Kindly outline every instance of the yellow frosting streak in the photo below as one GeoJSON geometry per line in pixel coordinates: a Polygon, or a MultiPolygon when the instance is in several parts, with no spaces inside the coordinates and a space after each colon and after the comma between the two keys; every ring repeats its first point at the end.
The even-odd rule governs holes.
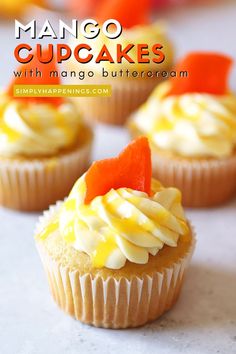
{"type": "Polygon", "coordinates": [[[216,96],[208,94],[202,94],[194,93],[175,96],[167,96],[170,87],[170,83],[166,82],[159,85],[144,105],[135,113],[131,124],[138,128],[142,132],[148,136],[149,138],[158,148],[174,152],[184,156],[201,156],[220,157],[229,156],[235,148],[236,144],[236,96],[230,93],[222,96],[216,96]]]}
{"type": "Polygon", "coordinates": [[[97,248],[93,251],[91,255],[92,263],[94,267],[99,268],[103,267],[106,263],[107,260],[110,255],[117,247],[116,242],[115,244],[114,236],[110,235],[111,236],[105,236],[105,240],[98,243],[97,248]]]}
{"type": "Polygon", "coordinates": [[[43,240],[47,238],[48,236],[56,231],[58,231],[59,226],[59,222],[58,219],[56,220],[51,223],[47,224],[47,226],[40,232],[39,233],[37,236],[39,239],[43,240]]]}
{"type": "Polygon", "coordinates": [[[81,122],[80,118],[76,109],[70,102],[64,103],[57,107],[46,103],[28,103],[23,101],[6,98],[2,93],[0,100],[0,154],[4,156],[25,155],[31,156],[56,154],[60,149],[68,147],[74,143],[77,137],[81,122]]]}
{"type": "Polygon", "coordinates": [[[9,142],[16,142],[19,138],[20,140],[21,134],[7,126],[4,122],[0,121],[0,134],[6,137],[6,140],[9,142]]]}
{"type": "Polygon", "coordinates": [[[188,230],[187,225],[180,202],[179,192],[173,188],[164,188],[156,181],[152,182],[153,196],[149,197],[146,193],[140,192],[125,188],[121,188],[117,190],[110,190],[106,195],[97,197],[88,205],[84,204],[84,196],[85,186],[84,175],[77,182],[71,192],[67,200],[63,204],[59,217],[59,225],[60,231],[67,242],[77,249],[87,253],[90,257],[95,267],[103,267],[118,268],[122,267],[127,259],[132,262],[139,263],[147,263],[149,251],[154,254],[166,244],[170,246],[176,246],[179,236],[184,234],[188,230]],[[166,205],[164,206],[161,200],[165,200],[166,205]]]}

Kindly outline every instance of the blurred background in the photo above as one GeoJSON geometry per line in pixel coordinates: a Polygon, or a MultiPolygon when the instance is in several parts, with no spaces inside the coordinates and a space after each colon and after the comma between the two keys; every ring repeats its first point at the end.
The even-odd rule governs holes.
{"type": "MultiPolygon", "coordinates": [[[[235,57],[235,32],[236,2],[233,0],[141,0],[145,2],[150,1],[152,21],[161,20],[166,21],[169,35],[175,45],[176,59],[190,50],[212,50],[221,51],[229,54],[235,57]]],[[[69,25],[72,18],[80,19],[92,17],[99,11],[99,8],[106,9],[107,3],[118,0],[16,0],[0,0],[0,41],[1,45],[0,76],[0,86],[6,85],[12,77],[12,71],[17,65],[13,55],[14,48],[19,42],[14,39],[14,18],[20,19],[24,24],[35,18],[39,26],[44,22],[46,17],[57,29],[58,19],[68,20],[69,25]]],[[[231,80],[231,86],[236,87],[236,70],[234,70],[231,80]]],[[[27,35],[25,41],[30,42],[27,35]]],[[[127,4],[127,0],[122,3],[127,4]]],[[[24,41],[23,37],[20,42],[24,41]]]]}

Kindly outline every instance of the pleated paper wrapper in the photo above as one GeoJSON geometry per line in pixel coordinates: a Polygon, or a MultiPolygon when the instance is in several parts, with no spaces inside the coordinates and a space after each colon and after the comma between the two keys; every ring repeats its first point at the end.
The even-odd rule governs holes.
{"type": "MultiPolygon", "coordinates": [[[[210,207],[219,205],[229,200],[236,195],[236,151],[231,156],[222,158],[188,158],[176,156],[170,153],[161,151],[151,144],[152,156],[152,163],[153,177],[157,178],[165,187],[175,187],[181,190],[182,194],[182,202],[184,206],[191,207],[210,207]]],[[[143,134],[132,125],[132,116],[127,125],[132,138],[135,138],[143,134]]]]}
{"type": "Polygon", "coordinates": [[[182,197],[183,205],[190,207],[209,207],[221,204],[229,200],[236,195],[236,154],[226,158],[218,159],[196,159],[188,160],[177,158],[169,158],[157,153],[154,151],[152,155],[153,171],[153,176],[160,180],[160,181],[165,187],[174,186],[180,189],[182,193],[182,197]]]}
{"type": "Polygon", "coordinates": [[[92,144],[92,137],[83,145],[76,148],[72,151],[57,156],[57,157],[27,160],[7,159],[0,159],[0,204],[9,208],[25,211],[36,211],[46,209],[50,204],[54,203],[58,200],[62,199],[68,194],[76,180],[85,172],[89,164],[92,144]]]}
{"type": "MultiPolygon", "coordinates": [[[[107,124],[116,125],[123,125],[131,113],[139,107],[146,100],[158,83],[162,81],[159,77],[155,79],[125,80],[112,80],[110,83],[104,80],[103,84],[111,84],[112,93],[111,97],[79,97],[75,99],[81,112],[88,121],[95,121],[107,124]]],[[[92,84],[96,84],[95,80],[92,84]]]]}
{"type": "MultiPolygon", "coordinates": [[[[191,258],[195,244],[195,235],[193,230],[192,232],[193,236],[191,245],[183,257],[169,267],[164,269],[160,272],[155,272],[150,275],[134,276],[130,279],[123,277],[117,279],[111,276],[104,280],[100,275],[94,277],[90,274],[83,274],[82,276],[78,270],[72,271],[66,267],[62,266],[48,255],[43,246],[43,242],[36,241],[38,250],[47,276],[51,293],[58,306],[66,312],[82,322],[98,327],[111,328],[124,328],[141,326],[150,321],[155,320],[174,305],[178,297],[186,268],[191,258]]],[[[36,233],[51,220],[56,210],[58,210],[59,204],[53,207],[45,213],[37,227],[36,233]]]]}

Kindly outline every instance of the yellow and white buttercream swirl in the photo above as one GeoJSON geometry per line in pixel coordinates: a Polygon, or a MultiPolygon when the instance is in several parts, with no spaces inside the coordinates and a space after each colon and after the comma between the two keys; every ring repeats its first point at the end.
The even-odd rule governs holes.
{"type": "Polygon", "coordinates": [[[173,152],[186,157],[215,157],[219,158],[229,156],[234,150],[236,146],[236,96],[230,93],[220,96],[198,93],[192,93],[175,96],[167,96],[170,89],[170,83],[166,82],[159,85],[152,94],[146,103],[135,113],[131,124],[148,137],[152,143],[161,149],[173,152]]]}
{"type": "Polygon", "coordinates": [[[56,107],[47,103],[29,103],[18,100],[13,100],[4,95],[0,95],[0,155],[4,157],[13,157],[18,155],[31,157],[48,155],[52,155],[56,153],[61,149],[66,148],[75,143],[76,138],[81,124],[81,120],[75,107],[71,102],[66,102],[56,107]]]}
{"type": "Polygon", "coordinates": [[[76,249],[89,255],[95,268],[104,267],[115,269],[119,269],[125,265],[126,260],[139,264],[144,264],[148,262],[149,254],[156,255],[161,248],[165,245],[173,247],[177,246],[179,236],[185,234],[188,228],[181,204],[181,196],[179,191],[174,188],[164,188],[155,180],[152,181],[152,197],[148,196],[146,193],[137,191],[127,188],[121,188],[117,190],[112,189],[106,194],[102,196],[97,196],[90,204],[86,205],[84,201],[86,186],[84,174],[76,183],[67,199],[64,203],[60,211],[58,220],[53,227],[42,231],[41,236],[43,239],[51,231],[58,227],[60,232],[64,239],[76,249]]]}

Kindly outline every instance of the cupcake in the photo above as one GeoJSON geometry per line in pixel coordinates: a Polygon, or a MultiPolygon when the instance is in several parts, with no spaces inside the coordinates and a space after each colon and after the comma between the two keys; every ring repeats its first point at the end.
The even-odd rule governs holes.
{"type": "Polygon", "coordinates": [[[44,78],[17,78],[10,86],[6,92],[1,93],[0,98],[0,204],[10,208],[27,211],[43,210],[56,201],[65,197],[77,179],[87,169],[89,160],[92,140],[92,131],[82,120],[75,105],[68,100],[60,98],[13,98],[13,84],[54,84],[59,83],[59,79],[48,79],[46,74],[50,71],[55,69],[54,63],[45,66],[35,59],[17,71],[32,70],[36,67],[44,73],[44,78]]]}
{"type": "Polygon", "coordinates": [[[157,318],[174,305],[178,297],[186,268],[192,254],[195,241],[194,234],[183,212],[180,192],[174,188],[165,188],[156,180],[151,178],[151,155],[147,139],[142,137],[129,144],[118,157],[95,162],[85,174],[78,179],[68,197],[64,201],[50,207],[40,219],[36,229],[36,243],[48,280],[52,296],[60,308],[80,321],[99,327],[118,328],[137,327],[157,318]]]}
{"type": "Polygon", "coordinates": [[[214,206],[225,202],[235,195],[236,189],[236,96],[228,88],[228,75],[232,60],[224,55],[213,53],[203,53],[195,52],[187,55],[176,67],[177,77],[173,78],[158,86],[147,101],[129,120],[128,127],[132,137],[146,135],[149,139],[151,145],[153,164],[153,175],[157,178],[166,186],[175,186],[181,190],[183,198],[183,205],[191,207],[205,207],[214,206]],[[178,77],[179,73],[185,71],[189,73],[187,77],[178,77]]]}
{"type": "MultiPolygon", "coordinates": [[[[162,72],[166,72],[166,76],[172,67],[173,57],[173,49],[166,33],[166,29],[164,23],[151,23],[149,19],[150,11],[146,1],[117,1],[103,3],[95,16],[101,25],[106,20],[111,18],[119,20],[123,28],[122,35],[115,39],[109,39],[101,32],[96,39],[86,41],[91,46],[94,57],[88,64],[83,64],[86,73],[93,72],[94,76],[90,78],[87,75],[83,81],[84,84],[110,85],[112,93],[110,97],[94,96],[96,97],[77,97],[76,101],[84,114],[86,119],[103,123],[117,125],[123,125],[130,114],[140,106],[147,98],[157,84],[164,79],[162,72]],[[165,60],[161,63],[154,63],[151,58],[149,63],[138,63],[137,54],[137,46],[141,44],[148,44],[150,53],[154,44],[161,44],[163,47],[162,51],[165,55],[165,60]],[[128,56],[134,61],[130,64],[124,57],[121,63],[116,63],[117,51],[117,45],[121,45],[124,50],[129,44],[133,44],[134,48],[128,52],[128,56]],[[107,61],[95,62],[95,54],[99,53],[104,45],[108,48],[110,55],[114,60],[114,64],[107,61]],[[131,11],[135,6],[135,12],[131,11]]],[[[75,60],[69,61],[69,69],[77,72],[81,65],[75,60]]],[[[73,40],[70,44],[73,49],[79,44],[78,40],[73,40]]],[[[75,79],[70,79],[74,85],[75,79]]]]}

